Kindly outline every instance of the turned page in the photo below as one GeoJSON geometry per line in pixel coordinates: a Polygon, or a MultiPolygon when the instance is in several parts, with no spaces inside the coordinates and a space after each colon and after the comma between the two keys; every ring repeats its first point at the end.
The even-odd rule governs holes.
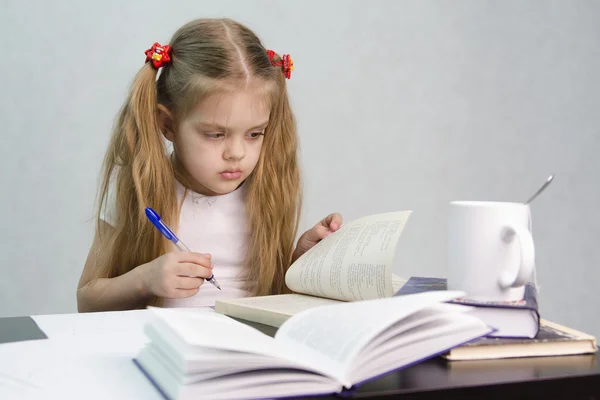
{"type": "Polygon", "coordinates": [[[392,265],[396,246],[401,233],[412,211],[400,211],[369,216],[345,223],[340,229],[323,240],[303,255],[290,267],[285,277],[287,287],[294,292],[338,300],[351,301],[379,298],[392,296],[394,292],[392,281],[392,265]]]}

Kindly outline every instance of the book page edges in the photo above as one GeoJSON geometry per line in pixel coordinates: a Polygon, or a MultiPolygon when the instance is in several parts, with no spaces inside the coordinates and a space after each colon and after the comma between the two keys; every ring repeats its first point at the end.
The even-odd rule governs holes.
{"type": "Polygon", "coordinates": [[[248,305],[231,303],[231,302],[217,300],[215,303],[215,311],[222,314],[232,317],[259,323],[278,328],[288,319],[293,315],[290,313],[276,312],[254,307],[248,305]]]}

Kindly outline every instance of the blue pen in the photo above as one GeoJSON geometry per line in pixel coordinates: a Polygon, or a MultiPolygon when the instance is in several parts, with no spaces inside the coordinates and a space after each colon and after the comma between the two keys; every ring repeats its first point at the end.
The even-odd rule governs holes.
{"type": "MultiPolygon", "coordinates": [[[[146,208],[145,211],[147,217],[152,223],[168,240],[172,241],[179,250],[184,251],[191,252],[187,246],[177,238],[175,234],[162,222],[160,216],[151,208],[146,208]]],[[[216,280],[213,273],[210,278],[204,278],[220,290],[222,289],[216,280]]]]}

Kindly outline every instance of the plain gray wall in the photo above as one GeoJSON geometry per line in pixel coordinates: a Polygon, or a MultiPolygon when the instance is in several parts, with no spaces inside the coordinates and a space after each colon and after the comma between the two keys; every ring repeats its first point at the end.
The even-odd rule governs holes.
{"type": "Polygon", "coordinates": [[[557,176],[552,186],[532,204],[543,317],[600,335],[599,305],[600,257],[600,193],[597,176],[600,166],[600,3],[596,1],[218,1],[13,1],[0,2],[0,76],[2,80],[0,174],[0,316],[76,311],[75,290],[93,234],[92,219],[98,173],[114,118],[132,79],[144,60],[143,51],[155,41],[166,42],[179,26],[195,17],[229,16],[253,28],[268,47],[292,54],[296,68],[288,85],[299,125],[305,186],[304,229],[332,211],[340,211],[348,219],[384,211],[411,209],[415,211],[398,245],[395,272],[401,275],[445,276],[445,206],[454,199],[523,201],[553,172],[557,176]]]}

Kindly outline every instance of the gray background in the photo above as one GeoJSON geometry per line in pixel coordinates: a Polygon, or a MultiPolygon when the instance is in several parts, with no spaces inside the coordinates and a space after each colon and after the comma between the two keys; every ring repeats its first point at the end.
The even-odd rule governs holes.
{"type": "Polygon", "coordinates": [[[542,316],[600,336],[598,312],[600,192],[598,188],[600,107],[600,3],[596,1],[183,1],[88,1],[0,1],[0,74],[2,78],[0,170],[0,316],[75,312],[75,290],[93,234],[93,211],[99,170],[114,118],[133,77],[144,61],[143,51],[155,41],[167,42],[173,31],[191,18],[221,16],[234,18],[254,29],[268,47],[292,54],[296,66],[289,88],[299,125],[305,186],[304,229],[334,210],[348,219],[379,212],[407,209],[415,210],[398,244],[394,270],[398,275],[445,276],[445,208],[448,201],[457,199],[523,201],[552,173],[557,174],[554,183],[532,206],[542,316]]]}

